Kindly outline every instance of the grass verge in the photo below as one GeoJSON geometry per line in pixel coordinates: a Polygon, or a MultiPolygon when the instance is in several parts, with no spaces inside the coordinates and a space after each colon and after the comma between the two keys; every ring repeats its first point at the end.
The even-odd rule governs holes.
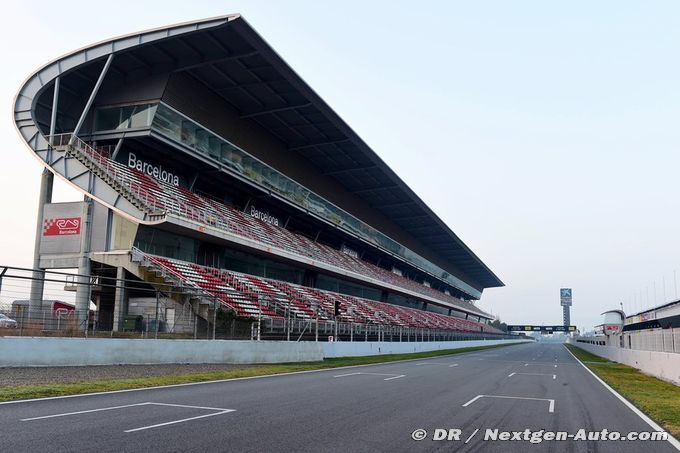
{"type": "Polygon", "coordinates": [[[673,384],[645,374],[634,368],[623,364],[615,363],[572,345],[566,345],[571,352],[599,377],[638,408],[661,425],[676,438],[680,437],[680,387],[673,384]]]}
{"type": "Polygon", "coordinates": [[[126,379],[100,380],[63,384],[19,386],[0,387],[0,401],[27,399],[70,395],[99,392],[152,387],[177,384],[201,382],[286,373],[294,372],[336,368],[340,367],[390,362],[394,361],[427,358],[512,346],[505,344],[499,345],[472,347],[415,353],[397,354],[374,356],[349,357],[326,359],[319,362],[289,363],[269,365],[224,371],[216,371],[212,372],[126,379]]]}

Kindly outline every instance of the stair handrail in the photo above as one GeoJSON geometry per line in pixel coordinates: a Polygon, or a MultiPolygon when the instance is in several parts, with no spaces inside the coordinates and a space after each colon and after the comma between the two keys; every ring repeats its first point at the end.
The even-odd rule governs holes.
{"type": "Polygon", "coordinates": [[[135,198],[145,207],[149,214],[155,216],[162,215],[165,213],[159,207],[157,202],[151,197],[148,192],[137,186],[132,184],[128,179],[120,175],[118,169],[112,164],[110,159],[104,156],[98,151],[80,138],[70,133],[65,133],[61,134],[56,134],[48,137],[51,147],[58,149],[63,149],[67,152],[84,158],[104,172],[123,188],[130,196],[135,198]]]}

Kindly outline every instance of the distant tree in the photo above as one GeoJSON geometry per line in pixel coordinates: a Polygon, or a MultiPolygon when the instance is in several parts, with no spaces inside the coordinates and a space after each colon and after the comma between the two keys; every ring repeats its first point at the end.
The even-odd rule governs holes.
{"type": "Polygon", "coordinates": [[[500,330],[507,333],[508,329],[506,323],[502,322],[499,317],[497,317],[491,322],[491,326],[500,330]]]}

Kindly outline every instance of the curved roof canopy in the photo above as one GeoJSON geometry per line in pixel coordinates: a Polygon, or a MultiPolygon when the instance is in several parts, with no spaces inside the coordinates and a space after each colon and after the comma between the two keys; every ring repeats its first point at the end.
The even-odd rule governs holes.
{"type": "Polygon", "coordinates": [[[109,87],[159,74],[184,71],[203,83],[235,108],[243,118],[251,119],[275,136],[290,150],[294,150],[319,168],[321,173],[333,178],[351,193],[359,197],[470,278],[472,285],[481,288],[503,286],[502,282],[327,104],[307,85],[240,15],[235,14],[141,32],[92,45],[62,57],[48,64],[29,77],[17,95],[15,102],[15,120],[21,135],[35,151],[46,149],[54,78],[60,76],[59,130],[67,131],[73,129],[102,68],[109,54],[115,55],[106,79],[109,87]]]}

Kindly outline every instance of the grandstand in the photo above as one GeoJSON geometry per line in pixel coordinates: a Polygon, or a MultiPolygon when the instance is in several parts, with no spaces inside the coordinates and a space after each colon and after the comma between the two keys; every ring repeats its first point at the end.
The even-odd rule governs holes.
{"type": "MultiPolygon", "coordinates": [[[[136,33],[97,44],[58,58],[29,77],[16,96],[14,116],[19,133],[47,170],[43,173],[36,239],[35,267],[41,269],[79,268],[79,274],[135,281],[149,288],[182,288],[182,296],[166,298],[162,317],[167,329],[192,326],[174,321],[175,308],[189,309],[208,324],[216,322],[216,311],[226,311],[243,322],[293,320],[342,324],[492,335],[500,333],[488,324],[492,317],[474,305],[486,288],[502,286],[502,282],[272,49],[239,14],[136,33]],[[84,203],[51,204],[52,175],[57,175],[85,194],[84,203]]],[[[125,287],[102,292],[82,284],[77,287],[76,303],[82,308],[95,299],[101,329],[119,330],[125,316],[159,308],[125,287]]],[[[42,308],[42,288],[37,277],[29,297],[32,310],[42,308]]]]}
{"type": "Polygon", "coordinates": [[[626,317],[624,322],[623,331],[627,332],[650,329],[657,329],[680,328],[680,300],[676,300],[634,314],[626,317]]]}

